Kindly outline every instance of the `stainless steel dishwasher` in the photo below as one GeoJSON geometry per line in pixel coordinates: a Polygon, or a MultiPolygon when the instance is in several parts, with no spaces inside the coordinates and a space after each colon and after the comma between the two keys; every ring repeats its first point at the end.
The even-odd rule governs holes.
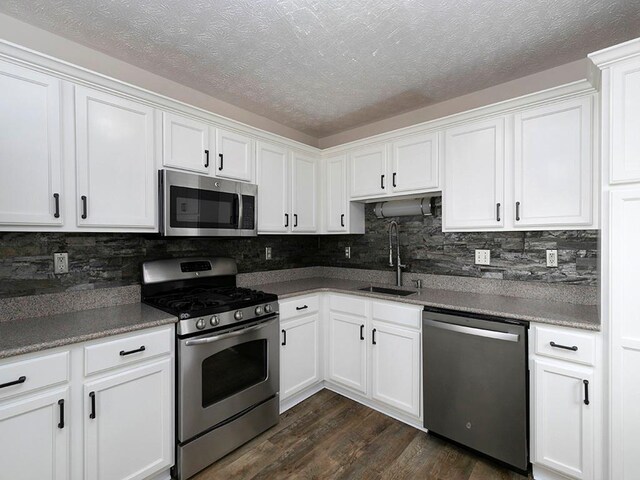
{"type": "Polygon", "coordinates": [[[522,472],[528,470],[528,393],[527,334],[528,326],[526,322],[503,322],[425,310],[423,314],[423,377],[424,427],[432,432],[501,461],[522,472]]]}

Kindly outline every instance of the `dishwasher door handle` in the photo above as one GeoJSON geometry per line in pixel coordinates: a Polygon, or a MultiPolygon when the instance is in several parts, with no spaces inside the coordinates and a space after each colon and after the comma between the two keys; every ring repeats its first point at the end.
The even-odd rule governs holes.
{"type": "Polygon", "coordinates": [[[490,330],[468,327],[455,324],[445,323],[424,318],[423,321],[424,325],[454,332],[459,333],[483,337],[512,342],[518,342],[520,337],[518,334],[508,333],[490,330]]]}

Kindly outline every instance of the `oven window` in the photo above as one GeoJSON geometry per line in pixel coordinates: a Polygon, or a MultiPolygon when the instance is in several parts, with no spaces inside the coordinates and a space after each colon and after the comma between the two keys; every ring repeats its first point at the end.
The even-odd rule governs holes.
{"type": "Polygon", "coordinates": [[[266,380],[268,374],[267,339],[260,339],[233,346],[205,359],[202,364],[202,405],[204,409],[213,404],[266,380]]]}
{"type": "Polygon", "coordinates": [[[176,228],[215,228],[238,229],[239,206],[238,195],[231,193],[196,189],[177,186],[170,186],[170,226],[176,228]]]}

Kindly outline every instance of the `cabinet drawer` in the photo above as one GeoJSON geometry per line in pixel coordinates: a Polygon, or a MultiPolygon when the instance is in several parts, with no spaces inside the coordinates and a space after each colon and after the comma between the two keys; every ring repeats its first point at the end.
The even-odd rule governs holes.
{"type": "Polygon", "coordinates": [[[69,351],[59,352],[60,353],[51,354],[5,364],[0,366],[0,385],[19,381],[21,382],[0,388],[0,400],[25,393],[42,388],[69,381],[69,351]]]}
{"type": "Polygon", "coordinates": [[[533,331],[535,342],[535,354],[560,359],[593,366],[595,364],[596,348],[596,336],[593,334],[569,331],[562,329],[548,327],[534,326],[533,331]]]}
{"type": "Polygon", "coordinates": [[[86,346],[84,350],[85,356],[85,375],[89,375],[160,355],[170,352],[174,335],[170,327],[161,330],[123,337],[86,346]]]}
{"type": "Polygon", "coordinates": [[[319,295],[311,295],[298,297],[280,302],[279,306],[281,319],[286,320],[290,318],[316,312],[319,310],[319,295]]]}
{"type": "Polygon", "coordinates": [[[348,313],[357,316],[367,316],[367,306],[370,301],[354,297],[346,296],[332,295],[330,298],[330,310],[339,312],[348,313]]]}
{"type": "Polygon", "coordinates": [[[396,303],[378,302],[372,302],[372,319],[383,321],[393,324],[414,328],[420,328],[421,320],[422,308],[414,306],[404,305],[396,303]]]}

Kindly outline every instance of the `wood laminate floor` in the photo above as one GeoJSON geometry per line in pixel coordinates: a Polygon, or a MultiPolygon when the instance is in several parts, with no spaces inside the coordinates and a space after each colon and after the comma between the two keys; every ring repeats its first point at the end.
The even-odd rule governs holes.
{"type": "Polygon", "coordinates": [[[194,480],[235,479],[297,479],[301,480],[348,479],[369,479],[482,480],[525,480],[527,478],[495,465],[487,460],[438,438],[420,431],[358,403],[325,389],[281,415],[279,424],[220,460],[194,477],[194,480]]]}

